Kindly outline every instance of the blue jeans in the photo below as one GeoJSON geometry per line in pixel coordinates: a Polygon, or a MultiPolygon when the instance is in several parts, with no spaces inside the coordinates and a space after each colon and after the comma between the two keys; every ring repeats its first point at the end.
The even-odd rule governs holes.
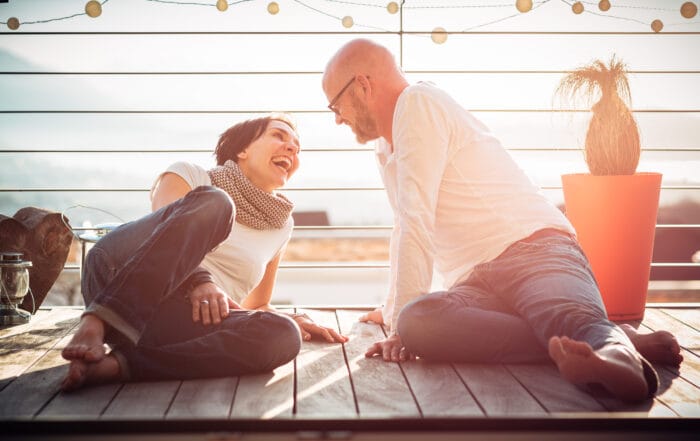
{"type": "Polygon", "coordinates": [[[468,279],[446,291],[427,294],[406,305],[399,315],[397,329],[406,348],[415,355],[441,361],[524,363],[548,360],[547,344],[551,336],[567,336],[575,340],[588,342],[595,350],[609,344],[624,344],[634,350],[632,343],[620,328],[609,321],[595,280],[585,255],[574,239],[563,233],[544,230],[542,234],[516,242],[494,260],[476,266],[468,279]]]}
{"type": "Polygon", "coordinates": [[[228,195],[213,187],[198,187],[179,200],[138,220],[122,225],[97,242],[87,256],[82,281],[82,290],[88,312],[97,315],[109,326],[105,339],[113,348],[124,378],[134,380],[157,379],[182,379],[226,376],[269,371],[291,360],[298,354],[301,342],[298,327],[289,317],[267,312],[234,310],[218,325],[203,325],[192,321],[192,307],[186,297],[189,289],[188,276],[199,266],[205,255],[223,241],[231,231],[235,209],[228,195]]]}

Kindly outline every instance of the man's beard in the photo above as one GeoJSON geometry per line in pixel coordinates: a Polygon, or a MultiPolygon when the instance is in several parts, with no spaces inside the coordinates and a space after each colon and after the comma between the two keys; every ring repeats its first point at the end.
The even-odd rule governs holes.
{"type": "Polygon", "coordinates": [[[352,127],[358,142],[364,144],[369,141],[376,139],[380,136],[377,129],[376,122],[372,119],[366,106],[358,99],[354,98],[352,103],[356,116],[354,125],[352,127]]]}

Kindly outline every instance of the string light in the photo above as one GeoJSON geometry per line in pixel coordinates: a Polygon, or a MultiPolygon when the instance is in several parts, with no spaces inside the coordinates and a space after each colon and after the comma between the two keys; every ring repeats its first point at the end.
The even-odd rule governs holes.
{"type": "Polygon", "coordinates": [[[437,28],[434,28],[431,34],[431,38],[434,43],[439,44],[444,44],[447,40],[448,36],[447,32],[444,28],[440,27],[435,27],[437,28]]]}
{"type": "Polygon", "coordinates": [[[580,14],[584,12],[584,6],[579,0],[572,5],[572,10],[576,15],[580,14]]]}
{"type": "Polygon", "coordinates": [[[532,0],[517,0],[516,3],[516,8],[519,12],[524,13],[529,12],[532,8],[533,4],[532,0]]]}
{"type": "Polygon", "coordinates": [[[682,16],[687,19],[690,19],[696,16],[697,12],[697,6],[692,2],[685,2],[681,7],[680,11],[682,16]]]}
{"type": "MultiPolygon", "coordinates": [[[[340,3],[366,7],[385,8],[389,14],[395,14],[404,9],[416,10],[421,9],[453,9],[496,8],[512,8],[513,3],[507,4],[466,4],[445,6],[432,4],[413,4],[405,5],[401,2],[392,1],[384,4],[371,4],[364,0],[360,1],[344,0],[318,0],[330,3],[340,3]]],[[[0,25],[5,25],[12,30],[16,30],[21,26],[40,24],[69,19],[81,16],[97,17],[101,15],[103,7],[109,0],[91,0],[85,3],[85,11],[62,17],[39,20],[20,20],[16,17],[12,17],[5,22],[0,21],[0,25]]],[[[639,19],[607,14],[603,15],[584,8],[584,4],[596,4],[591,1],[581,0],[557,0],[571,7],[572,11],[577,15],[585,13],[613,19],[634,22],[651,27],[654,32],[660,32],[665,25],[659,18],[650,23],[639,19]]],[[[476,25],[461,31],[466,32],[505,21],[518,16],[525,12],[532,12],[553,0],[516,0],[515,5],[518,12],[498,19],[476,25]]],[[[255,0],[217,0],[214,5],[212,0],[141,0],[143,1],[191,6],[215,7],[220,11],[226,11],[229,6],[253,1],[255,0]]],[[[291,0],[296,3],[318,13],[338,21],[346,28],[357,26],[387,32],[393,31],[370,25],[357,24],[351,16],[338,16],[307,4],[305,0],[291,0]]],[[[697,16],[697,6],[695,1],[685,1],[680,8],[681,15],[687,20],[697,16]]],[[[678,13],[678,9],[665,9],[657,7],[653,8],[635,5],[622,5],[616,4],[616,11],[626,9],[637,9],[672,12],[678,13]]],[[[443,28],[435,28],[431,37],[438,45],[446,42],[448,34],[443,28]]],[[[276,15],[281,11],[278,2],[268,2],[267,11],[272,15],[276,15]]],[[[611,0],[599,0],[598,5],[598,10],[605,12],[611,8],[611,0]]],[[[697,22],[672,22],[669,26],[692,24],[697,22]]]]}
{"type": "Polygon", "coordinates": [[[98,1],[94,0],[91,0],[86,3],[85,8],[85,12],[89,17],[94,18],[98,17],[101,15],[102,11],[102,6],[98,1]]]}
{"type": "Polygon", "coordinates": [[[387,5],[387,10],[391,15],[395,14],[399,11],[399,7],[397,3],[395,2],[389,2],[387,5]]]}

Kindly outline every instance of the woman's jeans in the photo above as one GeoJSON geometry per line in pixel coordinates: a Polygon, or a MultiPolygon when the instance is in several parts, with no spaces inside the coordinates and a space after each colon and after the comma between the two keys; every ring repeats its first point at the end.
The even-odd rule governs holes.
{"type": "Polygon", "coordinates": [[[468,279],[443,292],[437,292],[422,296],[405,306],[399,316],[397,327],[403,343],[411,353],[435,360],[462,362],[492,362],[515,363],[538,362],[548,359],[547,346],[551,336],[567,336],[575,340],[588,342],[595,350],[612,343],[634,346],[621,329],[609,321],[596,283],[585,255],[574,239],[563,233],[544,230],[545,234],[539,234],[515,243],[494,260],[476,266],[468,279]]]}
{"type": "Polygon", "coordinates": [[[298,328],[291,318],[269,312],[234,310],[219,324],[204,325],[192,320],[192,306],[187,298],[188,288],[187,278],[200,264],[205,256],[229,235],[235,215],[235,208],[227,194],[213,187],[198,187],[182,198],[136,221],[122,225],[97,242],[87,256],[82,281],[82,290],[88,313],[93,313],[106,322],[108,330],[105,340],[113,347],[113,353],[119,362],[124,379],[181,379],[226,376],[269,371],[291,360],[298,354],[301,342],[298,328]]]}

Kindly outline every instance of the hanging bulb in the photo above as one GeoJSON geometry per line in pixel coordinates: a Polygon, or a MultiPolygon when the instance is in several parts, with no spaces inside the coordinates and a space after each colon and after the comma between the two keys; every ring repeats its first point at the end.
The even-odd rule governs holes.
{"type": "Polygon", "coordinates": [[[445,29],[441,27],[435,27],[431,34],[431,38],[434,43],[438,44],[442,44],[446,42],[448,35],[445,29]]]}
{"type": "Polygon", "coordinates": [[[656,19],[651,23],[651,27],[654,32],[656,33],[660,32],[663,28],[663,22],[660,20],[656,19]]]}
{"type": "Polygon", "coordinates": [[[576,15],[581,14],[584,10],[584,6],[579,0],[572,5],[572,10],[576,15]]]}
{"type": "Polygon", "coordinates": [[[101,15],[102,11],[102,6],[98,1],[94,0],[91,0],[86,3],[85,8],[85,12],[89,17],[94,18],[98,17],[101,15]]]}
{"type": "Polygon", "coordinates": [[[515,5],[517,10],[522,13],[524,13],[529,12],[532,8],[533,4],[532,0],[517,0],[515,5]]]}
{"type": "Polygon", "coordinates": [[[604,12],[608,11],[610,9],[611,5],[609,0],[601,0],[598,5],[599,9],[604,12]]]}
{"type": "Polygon", "coordinates": [[[354,21],[352,17],[350,16],[346,16],[342,18],[342,25],[346,28],[350,28],[354,25],[354,21]]]}
{"type": "Polygon", "coordinates": [[[217,0],[216,7],[219,11],[223,12],[227,10],[228,8],[228,2],[225,0],[217,0]]]}
{"type": "Polygon", "coordinates": [[[20,25],[20,21],[15,17],[8,18],[7,25],[10,30],[16,30],[18,29],[20,25]]]}
{"type": "Polygon", "coordinates": [[[391,14],[395,14],[399,11],[399,7],[397,3],[395,2],[389,2],[387,5],[387,11],[391,14]]]}
{"type": "Polygon", "coordinates": [[[682,16],[687,19],[690,19],[695,17],[697,13],[698,8],[697,7],[693,2],[685,2],[681,7],[680,11],[682,16]]]}
{"type": "Polygon", "coordinates": [[[267,7],[268,12],[272,15],[274,15],[278,13],[280,9],[278,3],[274,2],[270,2],[267,7]]]}

